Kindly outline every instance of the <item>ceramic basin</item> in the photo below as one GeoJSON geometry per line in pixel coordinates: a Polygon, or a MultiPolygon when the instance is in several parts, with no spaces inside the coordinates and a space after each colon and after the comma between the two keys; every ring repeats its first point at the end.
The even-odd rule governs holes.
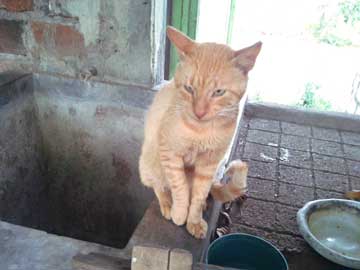
{"type": "Polygon", "coordinates": [[[356,269],[360,269],[360,203],[348,200],[334,199],[328,199],[326,200],[318,200],[307,203],[303,208],[298,211],[297,220],[301,233],[306,241],[320,254],[333,262],[356,269]]]}

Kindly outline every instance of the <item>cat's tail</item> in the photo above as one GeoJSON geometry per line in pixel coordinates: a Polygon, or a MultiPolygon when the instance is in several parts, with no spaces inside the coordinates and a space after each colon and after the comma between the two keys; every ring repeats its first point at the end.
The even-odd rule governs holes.
{"type": "Polygon", "coordinates": [[[239,160],[233,160],[229,165],[229,167],[226,173],[230,178],[230,180],[227,184],[221,185],[213,184],[211,191],[211,195],[217,200],[224,203],[227,202],[232,201],[244,195],[247,191],[247,179],[248,167],[247,163],[243,162],[239,160]]]}

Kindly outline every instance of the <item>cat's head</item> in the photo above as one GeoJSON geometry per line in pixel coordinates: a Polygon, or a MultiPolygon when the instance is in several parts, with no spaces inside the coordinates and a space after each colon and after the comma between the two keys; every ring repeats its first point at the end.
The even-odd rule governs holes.
{"type": "Polygon", "coordinates": [[[245,92],[248,79],[248,73],[253,67],[261,48],[261,41],[249,47],[236,51],[225,45],[213,43],[197,43],[179,31],[172,27],[167,27],[167,36],[178,51],[180,62],[176,70],[174,77],[175,84],[179,92],[178,94],[179,100],[177,101],[190,117],[198,121],[207,121],[215,119],[219,117],[224,118],[232,118],[236,117],[239,102],[245,92]]]}

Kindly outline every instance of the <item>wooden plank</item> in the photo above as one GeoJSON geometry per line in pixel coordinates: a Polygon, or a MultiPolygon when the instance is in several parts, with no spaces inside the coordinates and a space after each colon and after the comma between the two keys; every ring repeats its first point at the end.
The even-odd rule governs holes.
{"type": "Polygon", "coordinates": [[[161,248],[146,246],[134,246],[132,252],[132,257],[131,270],[167,270],[169,263],[169,256],[170,250],[166,248],[161,248]]]}
{"type": "Polygon", "coordinates": [[[172,249],[170,253],[169,261],[168,270],[192,270],[193,258],[192,254],[189,251],[181,249],[172,249]]]}
{"type": "Polygon", "coordinates": [[[90,253],[88,254],[79,254],[73,257],[72,264],[74,270],[131,270],[131,260],[127,260],[120,258],[98,253],[90,253]]]}

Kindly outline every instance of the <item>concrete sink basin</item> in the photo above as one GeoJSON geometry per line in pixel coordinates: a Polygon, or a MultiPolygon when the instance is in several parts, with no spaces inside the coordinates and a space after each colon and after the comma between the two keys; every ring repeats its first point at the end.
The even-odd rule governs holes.
{"type": "Polygon", "coordinates": [[[153,97],[154,91],[133,86],[91,81],[83,81],[44,74],[15,74],[16,76],[0,74],[0,269],[43,269],[70,270],[73,256],[90,252],[112,254],[129,261],[131,257],[132,246],[143,245],[185,249],[191,251],[195,261],[199,261],[204,254],[217,220],[217,215],[220,207],[217,203],[204,214],[209,223],[208,239],[201,241],[190,236],[184,227],[178,227],[162,217],[152,191],[141,185],[138,174],[138,161],[143,135],[143,125],[145,112],[153,97]]]}
{"type": "Polygon", "coordinates": [[[307,203],[303,208],[298,211],[297,220],[301,233],[306,241],[320,254],[330,260],[341,265],[356,269],[360,269],[360,203],[348,200],[334,199],[329,199],[325,200],[318,200],[307,203]]]}

